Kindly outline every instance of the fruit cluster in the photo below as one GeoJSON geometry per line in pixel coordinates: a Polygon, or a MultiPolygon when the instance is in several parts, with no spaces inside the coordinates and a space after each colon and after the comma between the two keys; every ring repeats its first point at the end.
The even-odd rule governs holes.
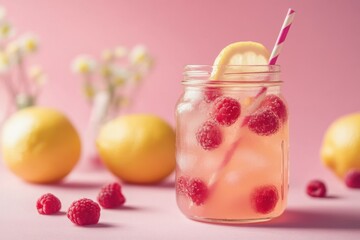
{"type": "MultiPolygon", "coordinates": [[[[219,147],[224,139],[222,132],[222,127],[228,127],[238,123],[242,127],[246,127],[255,134],[261,136],[269,136],[275,134],[285,122],[288,119],[286,105],[279,96],[272,94],[265,96],[259,103],[257,108],[252,111],[245,109],[246,114],[241,122],[239,119],[242,113],[242,107],[239,100],[229,96],[225,96],[221,89],[214,87],[207,87],[204,92],[204,100],[207,104],[211,104],[210,108],[209,117],[201,124],[196,133],[196,139],[201,148],[207,151],[213,150],[219,147]]],[[[185,176],[180,176],[177,178],[176,189],[177,193],[188,198],[197,206],[203,205],[207,200],[210,195],[212,187],[197,177],[192,178],[185,176]]],[[[255,212],[262,214],[268,214],[274,210],[279,199],[279,194],[277,188],[273,185],[265,185],[256,187],[250,195],[251,205],[255,212]]]]}
{"type": "MultiPolygon", "coordinates": [[[[115,182],[107,185],[103,186],[98,194],[97,199],[98,203],[90,199],[84,198],[74,201],[69,208],[67,212],[67,217],[75,224],[80,226],[85,225],[97,224],[100,218],[100,209],[99,204],[104,208],[113,209],[122,206],[125,202],[125,198],[122,193],[120,184],[115,182]]],[[[48,193],[41,196],[37,201],[36,207],[39,213],[44,215],[48,215],[55,214],[59,212],[61,208],[61,201],[57,197],[50,193],[48,193]]]]}
{"type": "MultiPolygon", "coordinates": [[[[192,178],[181,176],[177,179],[176,190],[178,195],[182,195],[190,199],[195,205],[200,206],[206,202],[209,196],[210,190],[206,184],[202,180],[198,178],[192,178]]],[[[250,196],[250,199],[252,207],[257,213],[263,214],[267,214],[273,211],[275,208],[279,199],[278,189],[273,185],[265,185],[259,187],[255,189],[250,196]]]]}
{"type": "MultiPolygon", "coordinates": [[[[212,104],[211,109],[209,114],[210,118],[201,125],[196,133],[196,138],[201,147],[205,150],[212,150],[217,148],[222,142],[223,138],[221,128],[221,126],[227,127],[233,125],[239,118],[241,114],[241,105],[239,101],[231,97],[223,96],[219,88],[207,88],[204,93],[204,101],[212,104]]],[[[244,117],[244,120],[241,126],[246,126],[253,132],[261,136],[269,136],[276,133],[280,127],[287,119],[287,111],[286,106],[279,96],[272,94],[265,97],[255,111],[244,117]]]]}

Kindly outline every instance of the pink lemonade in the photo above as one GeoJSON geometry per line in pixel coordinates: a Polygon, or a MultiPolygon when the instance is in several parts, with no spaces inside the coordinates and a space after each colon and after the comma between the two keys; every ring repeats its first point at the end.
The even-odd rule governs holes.
{"type": "Polygon", "coordinates": [[[201,221],[233,223],[239,223],[265,221],[281,215],[286,206],[288,190],[288,113],[287,106],[281,94],[280,66],[247,66],[245,71],[244,66],[232,67],[228,74],[224,75],[224,80],[210,80],[214,66],[189,66],[185,67],[184,93],[178,103],[176,111],[177,125],[177,157],[176,180],[176,194],[178,207],[189,218],[201,221]]]}

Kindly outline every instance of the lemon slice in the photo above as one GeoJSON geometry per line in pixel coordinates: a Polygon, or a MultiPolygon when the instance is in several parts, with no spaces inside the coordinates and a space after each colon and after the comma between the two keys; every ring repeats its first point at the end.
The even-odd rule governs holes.
{"type": "MultiPolygon", "coordinates": [[[[222,50],[217,57],[214,62],[215,67],[212,73],[211,79],[216,80],[222,79],[223,80],[227,80],[227,74],[230,76],[233,71],[240,72],[238,71],[245,72],[250,70],[243,65],[267,65],[270,56],[269,52],[266,47],[259,43],[255,42],[248,41],[246,42],[237,42],[230,44],[223,49],[222,50]],[[231,71],[231,67],[223,67],[229,65],[242,65],[241,67],[234,67],[231,71]]],[[[256,69],[257,71],[261,69],[256,69]]]]}

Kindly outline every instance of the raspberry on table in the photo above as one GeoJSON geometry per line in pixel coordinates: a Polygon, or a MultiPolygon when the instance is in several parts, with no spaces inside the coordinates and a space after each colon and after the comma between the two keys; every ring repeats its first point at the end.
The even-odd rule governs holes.
{"type": "Polygon", "coordinates": [[[61,203],[59,199],[57,197],[50,193],[48,193],[43,195],[37,200],[36,207],[39,213],[45,215],[49,215],[54,214],[60,211],[61,207],[61,203]]]}
{"type": "Polygon", "coordinates": [[[273,185],[265,185],[260,187],[259,187],[254,190],[251,196],[251,203],[254,210],[259,213],[263,214],[267,214],[273,211],[274,210],[279,199],[278,191],[277,188],[273,185]]]}
{"type": "Polygon", "coordinates": [[[214,101],[214,100],[222,95],[222,92],[220,88],[212,87],[206,87],[204,93],[204,99],[206,103],[210,103],[214,101]]]}
{"type": "Polygon", "coordinates": [[[67,213],[67,217],[75,224],[80,226],[85,225],[97,224],[99,220],[100,216],[100,208],[98,204],[90,199],[84,198],[78,200],[73,202],[69,208],[67,213]]]}
{"type": "Polygon", "coordinates": [[[115,208],[121,206],[125,203],[126,200],[121,191],[121,186],[119,183],[115,182],[115,183],[108,184],[102,187],[98,195],[97,199],[100,205],[104,208],[115,208]]]}
{"type": "Polygon", "coordinates": [[[176,191],[178,194],[187,195],[188,178],[184,176],[181,176],[177,178],[176,185],[176,191]]]}
{"type": "Polygon", "coordinates": [[[241,106],[239,102],[235,99],[230,97],[218,97],[214,102],[214,104],[212,110],[211,115],[214,120],[221,125],[228,126],[229,126],[236,122],[241,113],[241,106]]]}
{"type": "Polygon", "coordinates": [[[277,116],[271,109],[267,108],[260,108],[252,114],[246,118],[247,124],[249,129],[255,133],[261,136],[268,136],[273,134],[277,132],[279,128],[280,122],[279,124],[279,119],[277,116]]]}
{"type": "Polygon", "coordinates": [[[327,192],[326,186],[323,181],[317,180],[313,180],[309,182],[307,186],[306,191],[309,196],[314,197],[322,198],[326,196],[326,190],[327,192]]]}
{"type": "Polygon", "coordinates": [[[207,150],[211,150],[217,148],[222,142],[222,134],[220,129],[218,125],[213,121],[206,121],[198,130],[196,134],[196,138],[199,143],[203,149],[207,150]]]}
{"type": "Polygon", "coordinates": [[[189,198],[198,206],[204,204],[207,198],[209,193],[207,185],[200,179],[198,178],[192,178],[187,185],[187,189],[186,191],[189,198]]]}
{"type": "Polygon", "coordinates": [[[278,96],[273,94],[269,94],[271,95],[266,96],[264,100],[262,102],[260,106],[262,108],[268,108],[272,110],[275,113],[282,123],[284,123],[287,119],[287,109],[285,104],[282,99],[278,96]]]}
{"type": "Polygon", "coordinates": [[[352,188],[360,188],[360,170],[357,170],[353,169],[348,172],[345,177],[345,183],[347,187],[352,188]]]}

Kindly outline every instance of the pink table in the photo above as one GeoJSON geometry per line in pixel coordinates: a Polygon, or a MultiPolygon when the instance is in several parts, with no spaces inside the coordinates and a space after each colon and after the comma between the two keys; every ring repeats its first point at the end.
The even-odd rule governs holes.
{"type": "Polygon", "coordinates": [[[173,183],[169,181],[159,186],[138,186],[126,185],[122,188],[127,199],[126,207],[116,210],[102,210],[99,224],[87,227],[78,227],[72,224],[66,217],[66,210],[73,200],[84,197],[95,199],[99,188],[105,183],[115,180],[113,176],[105,171],[87,173],[79,171],[74,172],[60,185],[34,185],[25,183],[14,176],[0,163],[0,227],[1,239],[25,239],[29,240],[34,239],[83,239],[87,240],[98,239],[194,239],[202,240],[215,239],[309,239],[337,239],[360,239],[360,191],[351,190],[347,189],[340,184],[332,187],[332,192],[337,193],[325,199],[313,199],[308,197],[300,187],[293,187],[290,192],[289,204],[288,209],[282,217],[267,223],[248,225],[219,225],[202,223],[189,220],[182,215],[177,208],[174,195],[173,183]],[[59,197],[62,201],[63,207],[60,214],[53,216],[44,216],[37,213],[35,203],[38,197],[47,192],[51,192],[59,197]]]}

